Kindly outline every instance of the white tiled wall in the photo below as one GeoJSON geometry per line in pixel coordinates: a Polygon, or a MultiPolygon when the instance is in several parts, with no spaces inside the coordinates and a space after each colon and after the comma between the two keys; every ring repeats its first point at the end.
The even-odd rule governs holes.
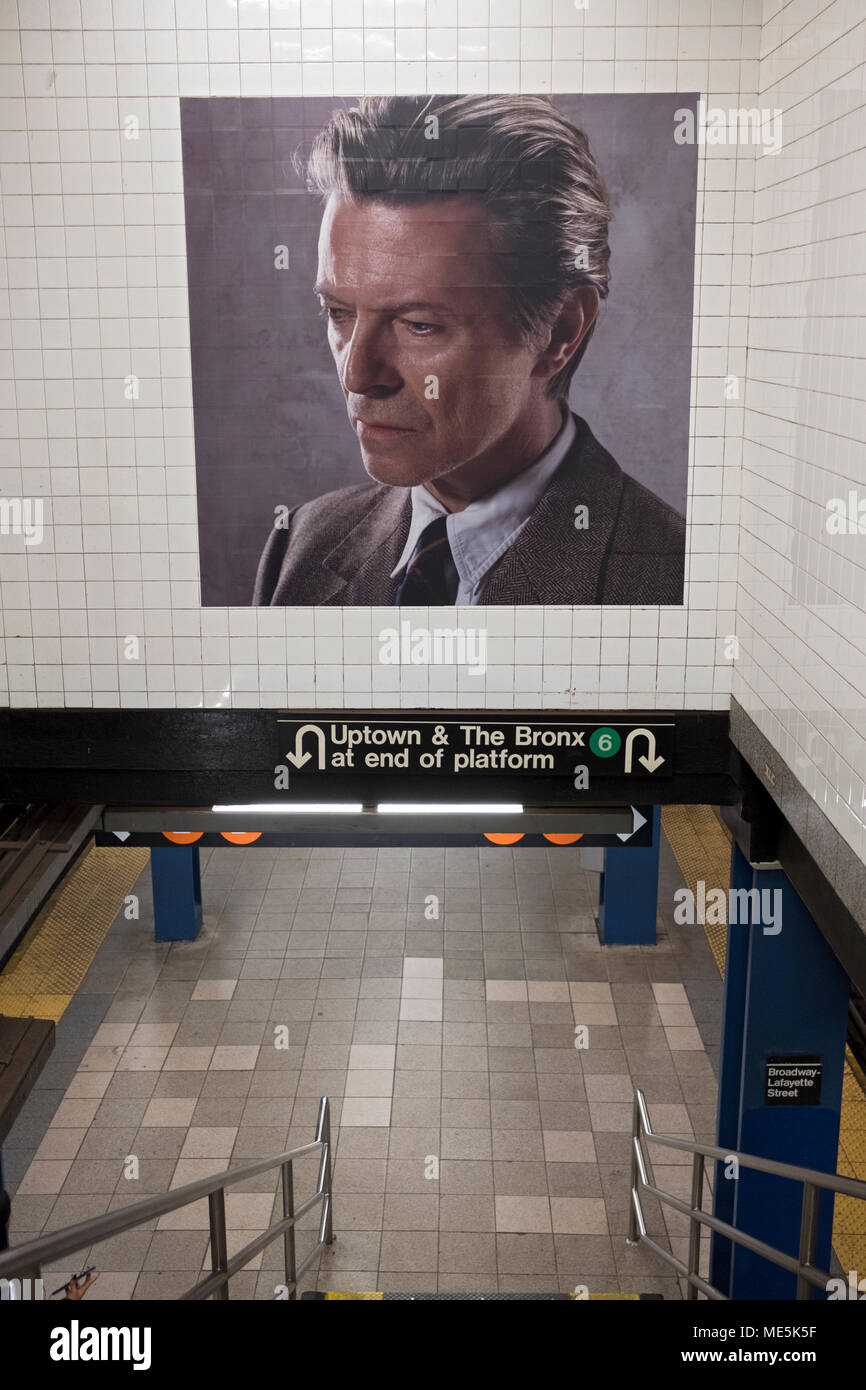
{"type": "MultiPolygon", "coordinates": [[[[15,706],[410,705],[725,708],[729,698],[736,589],[743,399],[725,400],[724,378],[744,376],[753,188],[756,160],[753,146],[704,146],[701,151],[686,607],[679,609],[463,609],[463,621],[490,631],[489,667],[484,677],[453,668],[380,665],[375,635],[395,611],[200,609],[178,96],[355,94],[360,91],[700,91],[722,108],[753,104],[758,78],[761,0],[586,0],[454,0],[43,0],[0,0],[0,180],[5,226],[5,286],[0,293],[0,497],[43,497],[49,529],[44,545],[26,547],[21,536],[0,534],[5,699],[15,706]],[[141,399],[126,401],[123,380],[131,372],[142,379],[141,399]],[[141,139],[129,142],[120,133],[130,116],[141,121],[141,139]]],[[[401,612],[427,626],[437,617],[401,612]]]]}
{"type": "Polygon", "coordinates": [[[742,645],[732,691],[853,849],[866,860],[866,376],[863,317],[866,306],[866,10],[861,0],[766,0],[760,64],[760,105],[784,110],[784,146],[779,155],[757,159],[747,382],[744,413],[742,526],[737,629],[742,645]],[[863,503],[863,534],[830,535],[826,525],[830,499],[847,499],[852,490],[863,503]]]}

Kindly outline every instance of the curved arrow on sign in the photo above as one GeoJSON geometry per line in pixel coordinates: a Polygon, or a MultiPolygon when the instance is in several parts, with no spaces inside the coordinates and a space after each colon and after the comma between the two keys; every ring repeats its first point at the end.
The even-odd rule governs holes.
{"type": "Polygon", "coordinates": [[[325,770],[325,737],[322,729],[313,724],[305,724],[296,732],[295,751],[286,753],[286,757],[296,768],[300,768],[308,762],[313,755],[309,752],[303,753],[303,741],[305,733],[311,731],[317,736],[318,744],[318,770],[325,770]]]}
{"type": "Polygon", "coordinates": [[[625,758],[624,771],[629,774],[632,770],[633,741],[642,734],[647,740],[647,750],[648,756],[644,755],[639,756],[638,761],[652,774],[666,759],[661,755],[656,756],[656,742],[654,732],[644,728],[632,729],[627,736],[625,743],[625,758]]]}

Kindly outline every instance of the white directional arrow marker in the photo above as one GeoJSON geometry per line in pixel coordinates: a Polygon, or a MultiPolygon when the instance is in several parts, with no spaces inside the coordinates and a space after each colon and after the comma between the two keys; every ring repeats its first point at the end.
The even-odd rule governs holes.
{"type": "Polygon", "coordinates": [[[618,832],[617,837],[624,842],[631,838],[633,834],[647,822],[647,818],[642,815],[633,805],[631,808],[633,815],[633,824],[631,832],[618,832]]]}
{"type": "Polygon", "coordinates": [[[313,755],[302,751],[304,735],[309,731],[313,732],[317,737],[318,743],[318,770],[325,770],[325,737],[322,729],[313,724],[306,724],[299,729],[296,734],[295,751],[286,753],[286,757],[296,768],[300,768],[308,762],[313,755]]]}
{"type": "Polygon", "coordinates": [[[647,752],[649,756],[642,755],[637,759],[649,772],[653,772],[666,760],[662,755],[656,756],[656,743],[655,736],[650,730],[643,728],[638,728],[631,731],[628,735],[625,742],[625,757],[624,772],[629,774],[632,770],[633,745],[636,738],[641,735],[645,736],[647,740],[647,752]]]}
{"type": "Polygon", "coordinates": [[[122,841],[125,841],[129,836],[130,832],[114,831],[115,836],[122,841]]]}

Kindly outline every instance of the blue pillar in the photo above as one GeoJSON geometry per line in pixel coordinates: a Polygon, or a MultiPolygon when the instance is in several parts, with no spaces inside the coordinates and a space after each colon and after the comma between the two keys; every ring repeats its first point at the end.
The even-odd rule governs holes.
{"type": "Polygon", "coordinates": [[[632,848],[607,848],[604,852],[605,860],[599,887],[598,934],[602,945],[636,944],[651,945],[656,944],[656,928],[661,807],[656,805],[653,809],[652,845],[648,847],[632,848]]]}
{"type": "MultiPolygon", "coordinates": [[[[782,869],[754,868],[735,846],[732,864],[732,888],[759,890],[762,912],[749,911],[745,923],[729,919],[718,1121],[718,1145],[725,1148],[832,1173],[836,1171],[849,994],[849,979],[782,869]],[[780,1102],[769,1095],[768,1067],[774,1059],[821,1061],[820,1094],[807,1090],[800,1094],[805,1103],[780,1102]]],[[[794,1256],[798,1255],[803,1184],[740,1167],[738,1178],[725,1177],[717,1164],[714,1213],[742,1230],[794,1256]]],[[[710,1280],[733,1299],[792,1300],[796,1291],[796,1276],[731,1242],[713,1237],[710,1280]]],[[[828,1270],[831,1257],[833,1193],[821,1193],[815,1264],[828,1270]]]]}
{"type": "MultiPolygon", "coordinates": [[[[739,1133],[739,1089],[732,1081],[742,1073],[749,953],[749,938],[747,928],[729,928],[727,932],[724,1007],[721,1041],[720,1082],[718,1093],[717,1144],[731,1151],[736,1150],[739,1133]]],[[[714,1214],[729,1224],[734,1224],[736,1181],[730,1177],[729,1165],[719,1162],[715,1164],[714,1187],[714,1214]]],[[[712,1232],[711,1240],[710,1282],[726,1293],[730,1287],[732,1242],[712,1232]]],[[[732,889],[751,889],[754,870],[735,843],[732,849],[730,880],[732,889]]]]}
{"type": "Polygon", "coordinates": [[[8,1194],[3,1185],[2,1154],[0,1157],[0,1253],[9,1249],[8,1232],[8,1225],[11,1209],[11,1202],[8,1194]]]}
{"type": "Polygon", "coordinates": [[[202,903],[199,856],[198,846],[151,847],[150,855],[154,905],[155,941],[196,940],[202,921],[202,903]]]}

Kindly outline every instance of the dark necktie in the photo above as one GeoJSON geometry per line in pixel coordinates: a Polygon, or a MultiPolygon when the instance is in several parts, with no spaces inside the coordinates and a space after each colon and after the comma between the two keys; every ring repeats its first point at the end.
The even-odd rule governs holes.
{"type": "Polygon", "coordinates": [[[397,590],[395,605],[435,606],[453,604],[459,587],[459,578],[453,559],[446,531],[447,517],[442,515],[429,523],[422,533],[406,567],[404,577],[397,590]]]}

